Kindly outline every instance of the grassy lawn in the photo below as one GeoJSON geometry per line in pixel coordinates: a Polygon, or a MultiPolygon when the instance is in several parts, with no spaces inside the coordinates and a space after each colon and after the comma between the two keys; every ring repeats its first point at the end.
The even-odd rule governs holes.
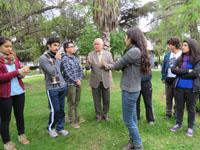
{"type": "MultiPolygon", "coordinates": [[[[27,91],[26,96],[25,118],[26,124],[26,133],[32,143],[27,146],[18,145],[15,122],[12,116],[11,126],[10,124],[11,131],[10,131],[12,140],[16,143],[19,150],[119,150],[128,142],[128,133],[122,121],[121,108],[121,94],[119,86],[120,77],[120,73],[114,73],[114,86],[111,91],[111,106],[110,110],[111,122],[101,122],[97,123],[94,118],[95,117],[91,92],[87,79],[83,81],[82,89],[81,102],[79,106],[79,111],[81,115],[87,121],[81,125],[81,128],[77,129],[73,129],[67,123],[65,127],[70,133],[70,135],[66,137],[60,137],[53,139],[49,137],[46,131],[46,127],[47,125],[49,112],[43,77],[37,77],[26,79],[24,79],[27,91]]],[[[200,130],[198,126],[200,122],[199,116],[196,116],[195,131],[193,139],[186,137],[185,134],[187,127],[187,111],[185,114],[183,128],[176,133],[172,133],[168,130],[175,124],[175,119],[168,120],[164,120],[165,108],[164,85],[160,82],[160,72],[154,70],[153,75],[153,98],[154,112],[157,120],[153,126],[148,125],[145,118],[145,114],[143,102],[141,104],[141,118],[139,122],[139,127],[145,150],[200,150],[200,145],[199,141],[200,137],[200,130]]],[[[0,144],[0,150],[3,147],[2,142],[0,144]]]]}

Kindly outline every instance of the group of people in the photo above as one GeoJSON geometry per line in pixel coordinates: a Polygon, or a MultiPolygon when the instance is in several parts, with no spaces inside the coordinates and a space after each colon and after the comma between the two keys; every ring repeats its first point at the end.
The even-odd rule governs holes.
{"type": "MultiPolygon", "coordinates": [[[[103,40],[99,38],[95,39],[93,44],[94,50],[87,55],[86,68],[91,69],[90,81],[89,81],[92,91],[95,113],[95,117],[97,121],[110,121],[109,113],[110,103],[110,89],[112,81],[112,74],[111,70],[122,70],[121,84],[120,82],[122,101],[122,110],[123,120],[129,132],[129,138],[128,143],[122,150],[143,150],[142,140],[138,129],[137,122],[140,118],[140,97],[143,96],[146,112],[146,119],[149,124],[154,124],[155,120],[152,103],[152,85],[151,80],[152,76],[150,63],[146,40],[142,31],[136,27],[127,30],[125,38],[126,48],[122,56],[118,61],[114,62],[110,52],[104,50],[104,45],[103,40]]],[[[65,115],[65,98],[67,95],[68,111],[68,120],[70,125],[74,128],[80,128],[80,123],[84,121],[80,116],[78,112],[78,106],[80,102],[81,90],[81,84],[83,77],[83,71],[76,53],[74,42],[65,42],[63,45],[64,53],[59,52],[60,44],[60,38],[53,37],[48,39],[47,44],[47,49],[39,59],[40,66],[44,73],[45,78],[46,92],[48,98],[49,112],[50,110],[47,130],[50,137],[56,137],[59,135],[66,136],[70,133],[64,128],[66,120],[65,115]]],[[[188,111],[188,126],[187,135],[191,137],[193,134],[193,128],[195,116],[195,98],[200,90],[200,47],[197,41],[193,39],[183,41],[182,46],[182,51],[180,48],[181,44],[179,38],[173,37],[168,40],[167,44],[170,52],[165,55],[162,68],[162,80],[165,84],[166,98],[166,116],[169,120],[173,114],[176,118],[176,123],[170,130],[175,132],[182,127],[183,114],[185,103],[188,111]],[[175,100],[174,114],[172,113],[173,101],[173,97],[175,100]]],[[[11,117],[12,106],[13,107],[18,133],[18,139],[21,144],[29,144],[29,141],[25,134],[24,119],[25,88],[22,80],[30,71],[29,67],[21,67],[19,60],[12,48],[12,43],[10,39],[4,37],[0,37],[0,116],[1,122],[0,131],[4,145],[4,150],[16,150],[15,144],[11,141],[9,133],[9,125],[11,117]]]]}
{"type": "Polygon", "coordinates": [[[165,54],[161,72],[163,77],[161,79],[165,85],[166,101],[166,118],[169,119],[174,115],[176,119],[176,123],[170,130],[174,132],[178,131],[182,126],[184,112],[185,104],[187,109],[188,115],[188,128],[186,134],[189,138],[193,136],[193,130],[195,118],[196,106],[195,108],[196,101],[199,97],[200,87],[200,46],[198,42],[194,39],[183,40],[182,45],[178,37],[171,37],[167,42],[167,46],[170,51],[165,54]],[[174,99],[174,113],[172,113],[173,101],[174,99]]]}

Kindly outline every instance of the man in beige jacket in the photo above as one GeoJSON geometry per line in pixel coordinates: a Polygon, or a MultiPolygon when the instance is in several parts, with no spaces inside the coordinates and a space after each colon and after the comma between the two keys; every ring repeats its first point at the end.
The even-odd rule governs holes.
{"type": "Polygon", "coordinates": [[[108,115],[110,103],[110,87],[112,79],[112,75],[111,71],[105,71],[103,67],[102,62],[104,62],[109,63],[107,64],[113,63],[112,55],[109,51],[103,50],[103,48],[104,44],[102,39],[98,38],[94,40],[94,48],[95,50],[89,53],[87,59],[87,67],[91,67],[90,85],[92,89],[92,92],[95,110],[97,122],[98,121],[105,119],[104,120],[108,121],[109,119],[108,115]]]}

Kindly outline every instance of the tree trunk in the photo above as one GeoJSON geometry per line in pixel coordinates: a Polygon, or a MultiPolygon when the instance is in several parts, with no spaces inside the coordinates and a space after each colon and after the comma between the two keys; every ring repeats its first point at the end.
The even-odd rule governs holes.
{"type": "Polygon", "coordinates": [[[109,31],[106,31],[102,32],[102,37],[104,44],[104,50],[110,51],[110,32],[109,31]]]}
{"type": "Polygon", "coordinates": [[[192,21],[189,26],[189,27],[191,38],[196,39],[198,41],[200,41],[200,36],[198,31],[198,27],[196,19],[195,21],[192,21]]]}

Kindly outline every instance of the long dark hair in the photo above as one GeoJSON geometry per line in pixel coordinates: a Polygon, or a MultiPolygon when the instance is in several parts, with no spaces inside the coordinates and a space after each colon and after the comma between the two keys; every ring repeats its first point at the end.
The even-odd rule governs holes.
{"type": "MultiPolygon", "coordinates": [[[[194,39],[190,39],[192,38],[185,40],[184,39],[183,44],[184,42],[188,44],[189,50],[190,63],[194,64],[198,61],[200,60],[200,46],[198,42],[194,39]]],[[[183,64],[183,59],[184,53],[181,54],[183,55],[179,58],[178,62],[178,66],[181,66],[182,62],[183,64]]]]}
{"type": "Polygon", "coordinates": [[[130,40],[131,44],[132,44],[139,48],[141,52],[141,73],[146,74],[148,74],[150,71],[150,62],[148,53],[147,48],[147,43],[145,37],[143,33],[140,29],[136,27],[133,27],[129,29],[128,30],[126,33],[127,36],[130,40]]]}

